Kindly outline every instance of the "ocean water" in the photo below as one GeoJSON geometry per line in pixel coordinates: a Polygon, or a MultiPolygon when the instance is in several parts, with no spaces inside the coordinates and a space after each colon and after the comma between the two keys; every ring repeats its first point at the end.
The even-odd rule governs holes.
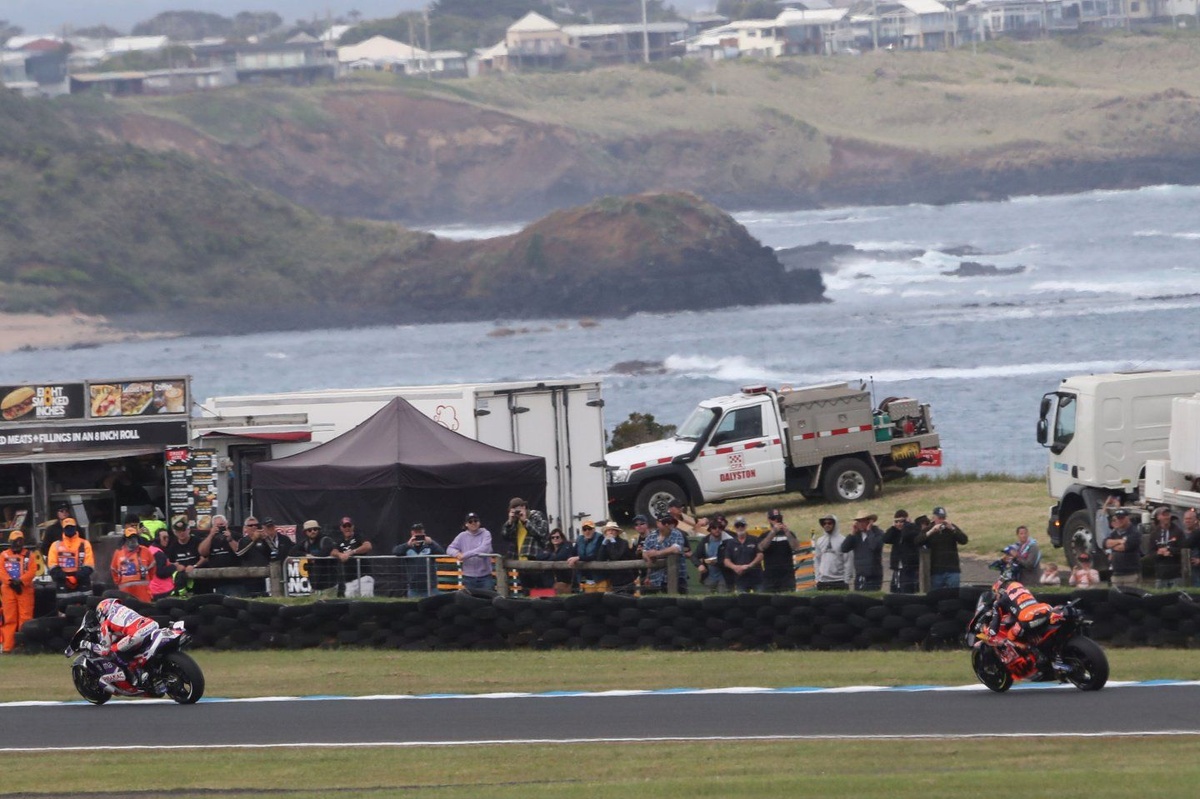
{"type": "MultiPolygon", "coordinates": [[[[582,377],[603,379],[609,429],[635,411],[651,413],[661,422],[681,422],[698,400],[757,383],[802,385],[837,380],[863,380],[877,397],[911,396],[932,404],[949,469],[1031,474],[1045,471],[1045,451],[1033,440],[1039,398],[1067,375],[1131,369],[1200,367],[1200,187],[1161,186],[1138,190],[933,206],[856,207],[796,212],[736,211],[736,218],[767,245],[780,249],[821,242],[852,245],[855,251],[831,264],[824,277],[831,303],[637,315],[622,319],[586,320],[587,298],[563,311],[563,320],[507,324],[517,331],[498,336],[503,321],[467,318],[442,324],[192,338],[0,355],[0,383],[182,373],[192,375],[196,397],[299,389],[582,377]],[[620,364],[635,360],[652,366],[632,375],[620,364]],[[983,266],[963,275],[963,261],[983,266]]],[[[432,231],[451,238],[474,238],[511,232],[522,225],[485,227],[455,226],[432,231]]]]}

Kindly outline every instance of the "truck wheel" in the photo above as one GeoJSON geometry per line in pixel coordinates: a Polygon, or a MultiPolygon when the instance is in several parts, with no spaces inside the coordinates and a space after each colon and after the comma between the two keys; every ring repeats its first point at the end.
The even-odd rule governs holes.
{"type": "Polygon", "coordinates": [[[678,500],[686,504],[687,496],[680,486],[669,480],[653,480],[642,487],[637,496],[635,503],[635,509],[638,514],[646,515],[651,522],[658,516],[666,513],[669,503],[673,500],[678,500]]]}
{"type": "Polygon", "coordinates": [[[847,458],[833,463],[826,471],[822,480],[822,491],[826,500],[833,503],[859,501],[873,496],[877,488],[876,476],[868,464],[857,458],[847,458]]]}
{"type": "Polygon", "coordinates": [[[1092,568],[1099,570],[1104,570],[1109,568],[1106,556],[1093,540],[1094,536],[1092,513],[1086,509],[1081,509],[1073,513],[1068,517],[1061,537],[1062,545],[1068,561],[1068,567],[1073,568],[1077,560],[1077,555],[1091,550],[1093,559],[1092,568]]]}

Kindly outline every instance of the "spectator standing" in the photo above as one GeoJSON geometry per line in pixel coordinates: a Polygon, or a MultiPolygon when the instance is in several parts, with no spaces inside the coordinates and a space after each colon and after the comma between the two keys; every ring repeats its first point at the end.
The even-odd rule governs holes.
{"type": "Polygon", "coordinates": [[[171,595],[175,589],[174,575],[176,570],[165,553],[171,536],[163,522],[158,520],[145,520],[140,525],[142,539],[153,558],[155,565],[154,574],[149,583],[151,599],[155,600],[171,595]]]}
{"type": "Polygon", "coordinates": [[[1140,584],[1141,572],[1141,556],[1140,552],[1142,537],[1140,525],[1133,522],[1129,511],[1118,507],[1110,513],[1107,523],[1110,531],[1102,543],[1104,548],[1108,552],[1111,571],[1110,583],[1114,586],[1136,587],[1140,584]]]}
{"type": "Polygon", "coordinates": [[[1022,525],[1017,527],[1015,531],[1016,541],[1012,554],[1012,558],[1018,569],[1017,575],[1014,579],[1031,585],[1040,575],[1041,553],[1037,541],[1031,537],[1027,527],[1022,525]]]}
{"type": "Polygon", "coordinates": [[[793,592],[796,588],[794,553],[800,550],[800,541],[785,523],[781,511],[777,509],[770,509],[767,516],[769,530],[759,538],[758,546],[763,555],[763,589],[768,592],[793,592]]]}
{"type": "Polygon", "coordinates": [[[89,542],[79,535],[79,529],[75,520],[69,517],[62,520],[62,537],[49,547],[48,572],[54,580],[59,591],[71,591],[88,590],[91,585],[91,579],[95,566],[93,549],[89,542]]]}
{"type": "Polygon", "coordinates": [[[875,514],[863,513],[855,518],[851,533],[842,541],[841,548],[842,553],[853,553],[855,578],[854,585],[856,591],[882,591],[884,534],[875,523],[878,518],[875,514]]]}
{"type": "Polygon", "coordinates": [[[761,565],[764,556],[759,547],[759,538],[748,535],[747,522],[743,517],[737,517],[734,522],[734,536],[732,540],[725,542],[723,563],[727,571],[732,575],[734,588],[737,593],[759,592],[762,588],[763,572],[761,565]]]}
{"type": "MultiPolygon", "coordinates": [[[[411,559],[402,566],[407,596],[413,598],[432,596],[437,593],[436,568],[434,557],[445,554],[444,547],[427,535],[423,522],[414,522],[410,528],[410,536],[406,543],[397,545],[392,552],[394,556],[411,559]]],[[[478,517],[470,512],[466,518],[478,521],[478,517]]]]}
{"type": "MultiPolygon", "coordinates": [[[[226,516],[218,514],[213,517],[209,529],[200,539],[198,553],[205,558],[204,568],[226,568],[240,566],[237,554],[237,542],[229,529],[226,516]]],[[[245,596],[248,592],[246,581],[240,580],[231,580],[222,578],[215,582],[215,592],[226,596],[245,596]]]]}
{"type": "MultiPolygon", "coordinates": [[[[539,555],[538,560],[548,561],[566,564],[575,554],[575,548],[566,538],[561,529],[557,527],[551,530],[549,537],[549,545],[539,555]]],[[[558,595],[566,595],[572,593],[573,580],[574,574],[572,569],[555,569],[550,573],[552,576],[550,585],[558,595]]],[[[594,538],[594,523],[588,522],[591,527],[594,538]]]]}
{"type": "Polygon", "coordinates": [[[889,562],[891,571],[890,592],[895,593],[913,594],[919,591],[920,548],[916,543],[916,537],[920,531],[916,524],[909,520],[909,513],[903,509],[897,509],[894,514],[893,523],[884,533],[884,543],[890,545],[889,562]]]}
{"type": "Polygon", "coordinates": [[[957,525],[948,520],[946,508],[939,506],[932,510],[931,526],[928,531],[918,533],[915,542],[919,545],[924,545],[929,549],[930,555],[931,589],[948,588],[959,588],[961,580],[961,568],[958,547],[968,543],[968,537],[957,525]]]}
{"type": "Polygon", "coordinates": [[[692,558],[697,570],[702,586],[708,589],[709,593],[718,593],[732,590],[733,586],[732,574],[724,567],[724,544],[734,538],[715,524],[705,524],[706,535],[697,542],[694,548],[692,558]]]}
{"type": "Polygon", "coordinates": [[[125,527],[123,544],[114,552],[110,565],[110,569],[113,585],[117,588],[144,602],[151,602],[150,581],[154,575],[155,567],[154,557],[147,548],[142,546],[137,527],[130,525],[125,527]]]}
{"type": "Polygon", "coordinates": [[[316,520],[306,520],[302,526],[302,530],[290,552],[290,557],[308,557],[308,576],[310,585],[314,591],[324,591],[336,585],[331,554],[334,548],[334,541],[330,537],[323,534],[320,523],[316,520]]]}
{"type": "Polygon", "coordinates": [[[374,578],[370,575],[370,563],[359,558],[370,554],[372,550],[372,543],[366,535],[357,531],[353,519],[346,515],[340,522],[341,540],[336,540],[331,555],[338,563],[339,570],[338,574],[339,596],[354,597],[374,597],[374,578]]]}
{"type": "MultiPolygon", "coordinates": [[[[638,514],[633,517],[632,522],[634,526],[635,538],[630,544],[630,553],[633,559],[642,560],[645,548],[645,544],[650,532],[650,525],[648,519],[644,515],[638,514]]],[[[635,578],[639,584],[644,583],[647,573],[643,568],[636,573],[635,578]]]]}
{"type": "Polygon", "coordinates": [[[48,559],[51,546],[62,538],[63,521],[73,517],[73,510],[69,504],[61,503],[55,509],[55,520],[40,532],[39,549],[44,559],[48,559]]]}
{"type": "Polygon", "coordinates": [[[690,514],[686,512],[684,504],[681,500],[675,499],[668,503],[668,511],[676,520],[676,527],[686,538],[695,532],[696,518],[690,514]]]}
{"type": "Polygon", "coordinates": [[[648,587],[662,591],[667,588],[667,564],[666,557],[671,554],[678,554],[678,580],[680,593],[686,593],[687,572],[686,567],[686,560],[683,556],[685,545],[683,536],[676,528],[676,519],[669,514],[663,514],[656,519],[656,530],[647,535],[643,546],[642,557],[648,565],[648,572],[644,582],[648,587]]]}
{"type": "Polygon", "coordinates": [[[844,552],[841,547],[846,538],[839,530],[837,517],[829,513],[818,520],[823,532],[814,540],[814,570],[817,590],[847,590],[853,579],[853,554],[844,552]]]}
{"type": "MultiPolygon", "coordinates": [[[[613,521],[609,521],[605,526],[603,532],[603,538],[597,560],[601,562],[612,562],[625,561],[634,559],[630,545],[623,536],[621,528],[613,521]]],[[[604,571],[609,588],[613,591],[625,593],[630,592],[635,588],[637,572],[630,570],[604,571]]]]}
{"type": "Polygon", "coordinates": [[[1188,508],[1183,515],[1183,525],[1186,538],[1186,544],[1190,551],[1189,557],[1191,568],[1191,585],[1195,587],[1200,586],[1200,514],[1196,509],[1188,508]]]}
{"type": "MultiPolygon", "coordinates": [[[[568,558],[567,563],[574,569],[581,563],[585,564],[598,560],[604,537],[596,528],[596,524],[589,520],[585,520],[581,526],[581,534],[573,543],[574,553],[568,558]]],[[[583,587],[586,592],[596,592],[598,583],[606,582],[603,573],[584,569],[574,573],[575,581],[583,587]]],[[[599,590],[607,590],[601,586],[599,590]]]]}
{"type": "Polygon", "coordinates": [[[495,587],[494,567],[492,563],[493,545],[491,532],[482,526],[480,518],[474,512],[466,515],[464,530],[458,534],[447,548],[446,553],[460,562],[462,570],[464,589],[469,590],[481,590],[492,591],[495,587]]]}
{"type": "Polygon", "coordinates": [[[206,559],[199,552],[200,539],[192,533],[192,529],[185,518],[177,518],[172,525],[172,537],[167,544],[166,551],[167,557],[176,567],[176,571],[190,577],[193,571],[206,563],[206,559]]]}
{"type": "Polygon", "coordinates": [[[15,529],[8,535],[9,548],[0,554],[0,566],[3,570],[0,581],[0,612],[4,621],[0,629],[3,652],[11,652],[15,646],[15,635],[26,622],[34,617],[34,592],[32,584],[38,568],[33,551],[25,548],[24,532],[15,529]]]}
{"type": "Polygon", "coordinates": [[[538,554],[549,545],[548,524],[543,514],[536,510],[529,510],[528,504],[524,499],[517,497],[510,500],[508,516],[502,531],[508,551],[522,559],[535,560],[538,554]]]}
{"type": "Polygon", "coordinates": [[[1161,506],[1154,511],[1149,529],[1143,530],[1147,546],[1153,550],[1156,587],[1158,589],[1179,587],[1182,581],[1182,567],[1181,554],[1186,542],[1186,534],[1168,506],[1161,506]]]}
{"type": "Polygon", "coordinates": [[[999,572],[999,579],[1002,581],[1020,581],[1019,576],[1021,570],[1015,559],[1014,554],[1016,550],[1016,545],[1008,545],[1001,552],[1001,557],[989,564],[989,568],[999,572]]]}
{"type": "Polygon", "coordinates": [[[1092,567],[1090,555],[1086,552],[1076,555],[1076,563],[1072,570],[1068,580],[1070,586],[1080,588],[1087,588],[1099,586],[1101,582],[1099,572],[1092,567]]]}

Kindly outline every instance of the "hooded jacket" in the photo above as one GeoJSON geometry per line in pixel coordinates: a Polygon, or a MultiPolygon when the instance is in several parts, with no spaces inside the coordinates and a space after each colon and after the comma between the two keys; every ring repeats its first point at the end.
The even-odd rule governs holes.
{"type": "Polygon", "coordinates": [[[829,518],[834,518],[833,530],[820,536],[814,541],[814,570],[815,578],[818,583],[840,582],[850,583],[854,580],[853,553],[842,553],[841,548],[845,538],[840,532],[837,517],[830,514],[829,518]]]}

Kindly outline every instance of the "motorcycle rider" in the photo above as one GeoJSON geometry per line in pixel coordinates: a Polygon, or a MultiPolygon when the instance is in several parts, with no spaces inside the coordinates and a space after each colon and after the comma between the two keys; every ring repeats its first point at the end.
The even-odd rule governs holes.
{"type": "Polygon", "coordinates": [[[92,645],[92,652],[118,667],[98,678],[108,692],[115,692],[115,684],[123,680],[140,687],[146,675],[139,670],[145,659],[140,654],[152,642],[154,635],[160,628],[157,622],[141,615],[112,598],[105,598],[92,610],[88,610],[85,620],[88,629],[98,633],[98,642],[92,645]]]}
{"type": "Polygon", "coordinates": [[[989,643],[995,645],[1010,642],[1020,649],[1025,649],[1031,644],[1030,637],[1050,623],[1054,614],[1052,606],[1036,599],[1023,584],[1015,580],[1006,580],[1002,578],[993,585],[994,598],[992,619],[989,626],[989,643]],[[999,634],[1002,624],[1006,628],[1004,634],[999,634]]]}

